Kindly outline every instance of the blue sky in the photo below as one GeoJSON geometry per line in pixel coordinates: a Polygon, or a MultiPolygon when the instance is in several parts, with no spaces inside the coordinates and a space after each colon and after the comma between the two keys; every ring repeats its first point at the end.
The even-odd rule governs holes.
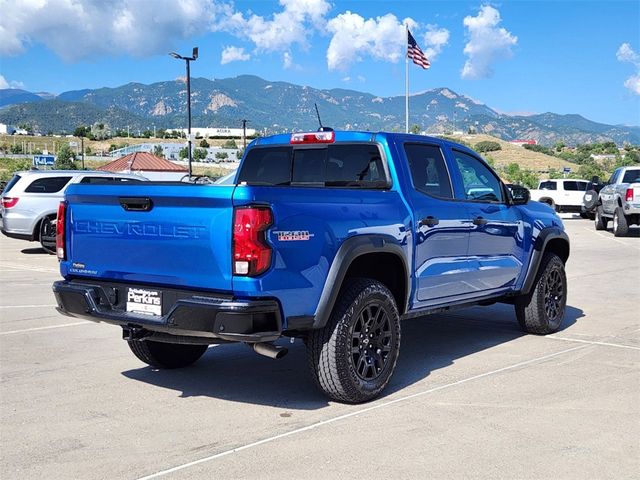
{"type": "Polygon", "coordinates": [[[506,113],[576,113],[603,123],[640,125],[640,1],[505,1],[501,2],[435,1],[242,0],[238,1],[198,0],[0,0],[0,88],[11,86],[34,91],[62,92],[75,89],[119,86],[132,81],[146,83],[173,79],[184,74],[183,65],[166,55],[171,49],[188,54],[193,46],[200,47],[200,58],[192,66],[193,77],[222,78],[248,74],[320,88],[348,88],[385,96],[404,94],[403,21],[408,21],[420,46],[432,56],[432,68],[426,71],[410,65],[411,93],[446,86],[506,113]]]}

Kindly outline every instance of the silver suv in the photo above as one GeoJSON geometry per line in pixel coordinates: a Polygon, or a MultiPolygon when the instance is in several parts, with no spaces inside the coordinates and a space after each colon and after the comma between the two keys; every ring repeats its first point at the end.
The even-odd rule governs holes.
{"type": "Polygon", "coordinates": [[[147,179],[139,175],[99,171],[52,170],[47,171],[30,170],[16,172],[7,184],[2,193],[2,204],[1,211],[2,226],[1,230],[6,236],[30,241],[39,241],[44,248],[52,253],[55,249],[55,222],[58,205],[64,197],[64,192],[69,185],[76,183],[133,182],[146,181],[147,179]]]}

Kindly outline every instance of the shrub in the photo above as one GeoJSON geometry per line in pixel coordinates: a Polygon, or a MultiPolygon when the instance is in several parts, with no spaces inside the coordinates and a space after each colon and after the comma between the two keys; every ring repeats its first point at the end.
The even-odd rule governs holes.
{"type": "Polygon", "coordinates": [[[482,141],[478,143],[477,143],[474,148],[476,151],[481,153],[501,150],[501,146],[498,142],[492,141],[482,141]]]}

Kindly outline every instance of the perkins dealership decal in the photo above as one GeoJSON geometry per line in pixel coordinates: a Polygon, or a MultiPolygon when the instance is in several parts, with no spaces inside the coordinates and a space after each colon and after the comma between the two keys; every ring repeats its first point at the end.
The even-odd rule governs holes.
{"type": "Polygon", "coordinates": [[[275,234],[278,241],[308,241],[315,235],[305,230],[303,231],[274,231],[273,233],[275,234]]]}

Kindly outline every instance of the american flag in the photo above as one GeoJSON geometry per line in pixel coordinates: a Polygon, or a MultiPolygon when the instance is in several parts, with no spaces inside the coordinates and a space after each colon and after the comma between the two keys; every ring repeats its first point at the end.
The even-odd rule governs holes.
{"type": "Polygon", "coordinates": [[[412,35],[409,30],[407,30],[408,36],[407,56],[412,59],[413,63],[423,68],[423,69],[427,69],[430,67],[430,63],[427,57],[422,51],[418,45],[416,41],[412,35]]]}

